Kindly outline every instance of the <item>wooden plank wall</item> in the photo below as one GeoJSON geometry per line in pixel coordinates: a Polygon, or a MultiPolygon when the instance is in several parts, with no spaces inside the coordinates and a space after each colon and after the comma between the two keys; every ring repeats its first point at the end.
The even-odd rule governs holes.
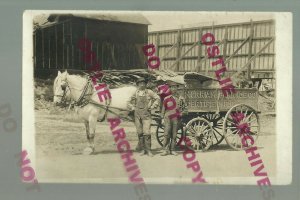
{"type": "MultiPolygon", "coordinates": [[[[190,28],[178,30],[174,30],[151,32],[148,35],[148,43],[153,43],[158,49],[158,55],[162,60],[161,67],[164,69],[168,69],[180,72],[191,71],[195,71],[209,74],[216,70],[211,67],[211,59],[205,59],[206,54],[205,48],[200,41],[203,34],[210,32],[214,34],[217,43],[223,41],[223,43],[218,45],[220,49],[221,56],[228,58],[243,42],[247,37],[252,36],[230,61],[227,64],[228,71],[234,72],[241,68],[254,55],[273,37],[275,36],[275,25],[273,20],[267,20],[265,21],[258,21],[233,24],[211,26],[190,28]],[[192,48],[187,54],[182,57],[183,53],[192,48]],[[178,64],[174,64],[174,62],[180,58],[181,60],[178,64]],[[253,32],[251,35],[251,26],[253,26],[253,32]],[[178,46],[171,48],[175,43],[178,46]],[[198,44],[193,47],[196,41],[198,44]]],[[[252,62],[251,67],[252,72],[266,71],[270,72],[274,72],[274,62],[275,58],[274,41],[252,62]]]]}
{"type": "Polygon", "coordinates": [[[145,67],[145,57],[141,54],[143,45],[147,42],[147,25],[134,25],[123,23],[109,23],[109,25],[99,22],[92,23],[87,20],[78,21],[70,20],[65,21],[54,25],[37,30],[33,35],[34,47],[34,68],[37,70],[62,70],[66,69],[81,70],[86,70],[90,67],[82,58],[82,53],[78,47],[78,43],[79,39],[86,37],[92,42],[92,51],[96,53],[97,61],[100,62],[103,69],[135,69],[145,67]],[[129,36],[120,41],[125,33],[129,36]],[[100,33],[110,35],[102,37],[100,33]],[[114,29],[123,30],[123,32],[117,31],[114,29]],[[130,34],[132,30],[134,34],[130,34]],[[132,35],[131,38],[128,37],[132,35]]]}
{"type": "Polygon", "coordinates": [[[60,23],[54,26],[48,27],[43,29],[39,29],[35,32],[34,37],[34,49],[35,69],[68,69],[75,65],[74,64],[75,59],[71,59],[74,57],[75,48],[76,48],[72,42],[72,26],[70,21],[68,22],[60,23]]]}

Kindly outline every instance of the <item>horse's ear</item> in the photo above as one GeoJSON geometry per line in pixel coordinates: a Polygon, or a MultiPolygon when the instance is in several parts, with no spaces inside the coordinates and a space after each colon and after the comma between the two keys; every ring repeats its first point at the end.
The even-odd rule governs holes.
{"type": "Polygon", "coordinates": [[[58,76],[62,74],[60,73],[62,72],[58,71],[58,76]]]}
{"type": "Polygon", "coordinates": [[[68,74],[67,69],[66,72],[65,70],[66,74],[68,74]]]}

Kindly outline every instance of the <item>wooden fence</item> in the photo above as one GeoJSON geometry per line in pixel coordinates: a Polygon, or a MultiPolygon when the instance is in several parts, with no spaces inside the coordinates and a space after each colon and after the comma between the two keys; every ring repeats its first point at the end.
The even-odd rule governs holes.
{"type": "Polygon", "coordinates": [[[148,43],[153,43],[157,48],[157,54],[161,60],[161,68],[172,70],[178,72],[194,71],[203,73],[210,76],[216,70],[211,67],[211,59],[207,58],[206,47],[200,43],[202,35],[208,32],[213,33],[216,39],[216,43],[220,49],[220,55],[224,58],[228,71],[231,74],[243,71],[247,72],[247,78],[274,78],[275,67],[274,63],[275,59],[275,51],[274,47],[275,35],[275,24],[273,20],[266,20],[264,21],[253,21],[241,23],[218,25],[162,31],[150,32],[148,35],[148,43]]]}

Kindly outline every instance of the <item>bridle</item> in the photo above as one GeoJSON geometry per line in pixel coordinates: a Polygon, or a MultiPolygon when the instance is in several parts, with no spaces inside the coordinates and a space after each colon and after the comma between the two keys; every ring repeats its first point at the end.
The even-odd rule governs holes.
{"type": "MultiPolygon", "coordinates": [[[[64,100],[65,98],[67,93],[67,89],[69,90],[71,95],[71,89],[82,91],[78,100],[73,100],[71,104],[70,102],[69,108],[69,110],[71,106],[74,106],[83,107],[90,103],[94,105],[103,109],[104,109],[104,113],[102,119],[100,119],[100,121],[104,121],[105,117],[106,117],[108,112],[118,115],[115,111],[110,110],[109,108],[112,108],[121,110],[128,111],[127,109],[122,109],[110,106],[111,101],[106,101],[106,105],[102,105],[91,100],[91,95],[95,94],[94,93],[94,89],[92,79],[91,80],[90,76],[86,76],[87,81],[83,89],[78,89],[70,86],[67,79],[61,80],[62,82],[61,87],[63,91],[64,91],[62,95],[53,95],[55,96],[62,97],[62,101],[66,101],[64,100]]],[[[130,118],[120,116],[121,119],[126,119],[128,120],[130,118]]]]}
{"type": "Polygon", "coordinates": [[[66,102],[66,95],[69,89],[70,92],[70,89],[67,81],[66,80],[62,80],[62,82],[65,82],[60,86],[63,91],[63,94],[62,95],[58,94],[54,94],[54,96],[59,97],[61,97],[61,101],[64,102],[66,102]]]}
{"type": "MultiPolygon", "coordinates": [[[[88,78],[87,77],[87,81],[83,89],[80,89],[81,93],[80,98],[79,96],[78,100],[72,100],[74,101],[70,104],[82,107],[88,104],[89,102],[90,97],[93,93],[93,89],[91,80],[88,78]],[[88,89],[91,88],[90,90],[88,89]]],[[[62,95],[54,95],[62,98],[61,101],[64,102],[65,102],[66,95],[69,89],[71,95],[71,89],[79,90],[79,89],[73,88],[71,88],[66,78],[65,80],[64,80],[62,80],[62,84],[61,87],[63,91],[64,91],[62,95]]]]}

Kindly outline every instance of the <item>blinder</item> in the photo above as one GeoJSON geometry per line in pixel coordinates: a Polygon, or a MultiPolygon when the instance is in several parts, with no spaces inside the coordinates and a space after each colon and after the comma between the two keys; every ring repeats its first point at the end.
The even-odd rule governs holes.
{"type": "Polygon", "coordinates": [[[66,81],[62,81],[65,82],[60,86],[63,91],[63,94],[61,95],[55,95],[53,96],[57,96],[62,98],[62,101],[65,101],[65,97],[67,92],[67,90],[66,90],[68,86],[68,83],[66,81]]]}
{"type": "Polygon", "coordinates": [[[61,89],[65,91],[67,86],[68,85],[65,84],[61,85],[61,89]]]}

